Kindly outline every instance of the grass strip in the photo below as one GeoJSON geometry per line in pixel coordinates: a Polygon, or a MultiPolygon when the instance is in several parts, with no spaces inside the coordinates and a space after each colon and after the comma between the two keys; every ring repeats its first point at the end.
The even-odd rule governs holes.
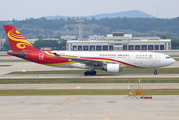
{"type": "Polygon", "coordinates": [[[11,60],[0,60],[0,62],[29,62],[29,61],[21,59],[11,59],[13,60],[9,59],[11,60]]]}
{"type": "MultiPolygon", "coordinates": [[[[22,71],[7,73],[10,74],[82,74],[86,71],[88,70],[56,70],[54,71],[32,71],[20,72],[22,71]]],[[[101,70],[96,70],[97,74],[152,74],[154,73],[154,69],[123,69],[123,71],[119,73],[109,73],[105,71],[101,70]]],[[[158,70],[158,74],[179,74],[179,68],[159,68],[158,70]]]]}
{"type": "MultiPolygon", "coordinates": [[[[0,96],[11,96],[28,95],[128,95],[128,90],[122,89],[92,89],[77,89],[79,90],[73,89],[53,89],[48,90],[0,90],[0,96]]],[[[179,89],[143,89],[142,92],[146,95],[179,95],[179,89]]]]}
{"type": "Polygon", "coordinates": [[[179,57],[179,55],[170,55],[170,57],[179,57]]]}
{"type": "Polygon", "coordinates": [[[13,66],[11,65],[0,65],[0,67],[13,66]]]}
{"type": "Polygon", "coordinates": [[[0,57],[6,56],[10,56],[11,55],[7,55],[3,54],[5,55],[0,55],[0,57]]]}
{"type": "Polygon", "coordinates": [[[63,84],[68,83],[137,83],[139,79],[140,79],[141,84],[142,83],[179,83],[179,78],[50,78],[43,79],[39,78],[33,79],[23,79],[20,78],[16,79],[0,79],[0,84],[58,84],[65,83],[63,84]]]}
{"type": "Polygon", "coordinates": [[[173,58],[177,61],[179,61],[179,58],[173,58]]]}

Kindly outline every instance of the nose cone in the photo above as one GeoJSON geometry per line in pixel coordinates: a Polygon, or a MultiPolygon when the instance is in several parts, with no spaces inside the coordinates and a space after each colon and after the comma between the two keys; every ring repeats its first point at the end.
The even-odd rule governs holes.
{"type": "Polygon", "coordinates": [[[171,64],[174,64],[176,62],[172,57],[171,62],[171,64]]]}

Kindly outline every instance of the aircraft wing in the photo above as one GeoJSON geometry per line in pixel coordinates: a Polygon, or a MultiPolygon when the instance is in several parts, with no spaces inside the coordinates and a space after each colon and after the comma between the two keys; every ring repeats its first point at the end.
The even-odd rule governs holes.
{"type": "Polygon", "coordinates": [[[66,57],[61,56],[56,53],[53,54],[57,57],[69,59],[69,61],[72,61],[82,63],[88,65],[92,65],[101,66],[108,63],[116,63],[114,62],[109,62],[97,60],[90,59],[84,58],[80,58],[68,57],[64,56],[66,57]]]}

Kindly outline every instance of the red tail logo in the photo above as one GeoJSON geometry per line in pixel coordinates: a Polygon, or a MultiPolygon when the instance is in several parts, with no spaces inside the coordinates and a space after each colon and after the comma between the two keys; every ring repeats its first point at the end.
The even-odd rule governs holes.
{"type": "Polygon", "coordinates": [[[25,38],[25,36],[24,38],[22,34],[21,36],[21,34],[14,26],[10,25],[4,25],[5,30],[10,43],[11,47],[13,51],[17,51],[30,50],[39,50],[37,49],[30,44],[25,38]]]}

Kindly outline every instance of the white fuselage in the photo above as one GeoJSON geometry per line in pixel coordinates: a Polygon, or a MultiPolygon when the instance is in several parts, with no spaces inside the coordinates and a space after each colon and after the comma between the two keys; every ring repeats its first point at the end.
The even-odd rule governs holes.
{"type": "MultiPolygon", "coordinates": [[[[82,57],[92,58],[96,60],[99,60],[107,63],[110,62],[115,62],[116,64],[120,64],[120,69],[132,67],[137,68],[155,68],[164,67],[172,64],[175,63],[175,60],[171,58],[168,55],[160,53],[146,52],[104,52],[106,51],[100,52],[96,52],[84,51],[80,52],[74,51],[76,52],[66,51],[52,51],[53,54],[54,52],[60,55],[66,55],[75,56],[78,58],[84,58],[82,57]]],[[[74,64],[60,66],[63,67],[74,67],[88,69],[89,67],[90,66],[80,63],[72,63],[74,64]]],[[[95,69],[101,69],[97,67],[96,67],[95,69]]]]}

